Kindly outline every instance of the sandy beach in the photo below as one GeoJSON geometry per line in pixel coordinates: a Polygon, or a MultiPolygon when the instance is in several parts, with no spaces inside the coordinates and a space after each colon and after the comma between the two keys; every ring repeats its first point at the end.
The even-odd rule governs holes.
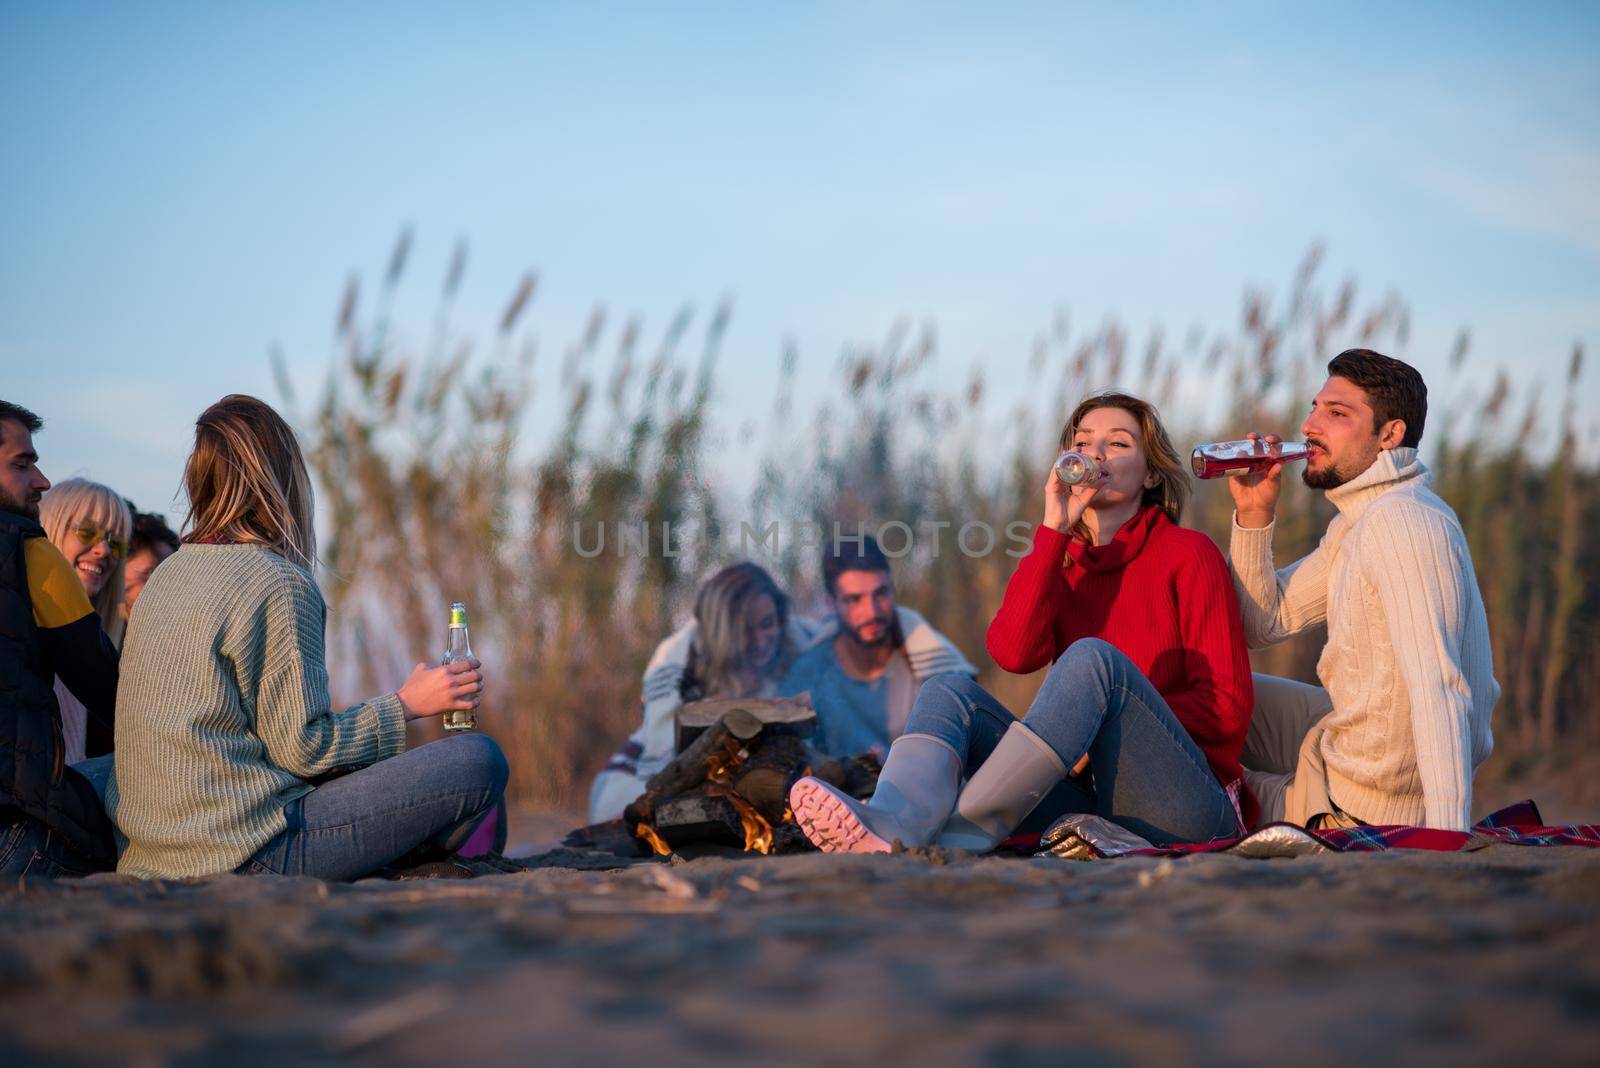
{"type": "Polygon", "coordinates": [[[407,1063],[555,1064],[824,1063],[1052,1064],[1069,1055],[1093,1063],[1331,1064],[1404,1059],[1412,1063],[1590,1063],[1600,1043],[1600,850],[1492,846],[1464,854],[1391,853],[1261,861],[1221,856],[1088,862],[974,857],[953,853],[652,861],[595,871],[607,861],[557,850],[531,859],[535,870],[468,880],[327,884],[307,879],[223,877],[189,883],[145,883],[114,876],[0,889],[0,1014],[13,1064],[407,1063]]]}

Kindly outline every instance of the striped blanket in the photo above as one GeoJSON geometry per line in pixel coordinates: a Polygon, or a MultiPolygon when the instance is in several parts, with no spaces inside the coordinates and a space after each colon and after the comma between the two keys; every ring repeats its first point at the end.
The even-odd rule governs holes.
{"type": "MultiPolygon", "coordinates": [[[[676,711],[683,703],[680,691],[697,628],[692,621],[659,644],[647,665],[642,682],[640,725],[615,753],[590,786],[589,821],[596,824],[619,817],[627,804],[642,793],[650,776],[665,767],[674,755],[676,711]]],[[[904,607],[897,607],[897,622],[905,640],[902,649],[913,684],[910,695],[927,677],[956,671],[973,677],[978,673],[956,646],[915,611],[904,607]]],[[[811,620],[790,616],[787,639],[799,653],[834,639],[838,633],[837,619],[811,620]]],[[[778,690],[771,684],[756,696],[772,696],[778,690]]],[[[902,712],[910,712],[908,700],[902,712]]]]}
{"type": "Polygon", "coordinates": [[[1102,818],[1084,814],[1068,815],[1054,823],[1035,844],[1019,837],[1005,843],[1012,848],[1072,859],[1091,859],[1132,856],[1176,856],[1200,853],[1223,853],[1258,858],[1301,856],[1322,853],[1372,852],[1393,849],[1415,849],[1448,852],[1473,850],[1490,844],[1600,846],[1600,824],[1545,825],[1535,803],[1529,800],[1501,809],[1464,832],[1409,826],[1363,826],[1311,831],[1290,823],[1273,823],[1242,837],[1158,847],[1102,818]]]}

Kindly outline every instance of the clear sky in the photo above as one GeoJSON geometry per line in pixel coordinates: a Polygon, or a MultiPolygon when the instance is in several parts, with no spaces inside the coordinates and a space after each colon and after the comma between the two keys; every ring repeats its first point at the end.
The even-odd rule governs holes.
{"type": "MultiPolygon", "coordinates": [[[[415,225],[418,242],[400,304],[423,335],[453,241],[468,238],[473,255],[457,321],[487,330],[524,269],[542,274],[530,320],[550,351],[571,338],[596,300],[658,332],[677,305],[735,297],[720,401],[729,412],[768,402],[783,337],[797,338],[804,366],[829,369],[844,344],[880,338],[899,314],[938,323],[941,373],[962,380],[974,359],[1020,385],[1032,338],[1061,306],[1084,328],[1115,315],[1134,329],[1232,328],[1247,283],[1280,289],[1313,240],[1328,242],[1327,279],[1353,274],[1369,297],[1396,288],[1415,310],[1408,357],[1438,386],[1450,340],[1463,325],[1475,332],[1468,374],[1559,378],[1575,340],[1600,347],[1600,4],[695,4],[7,3],[0,14],[0,394],[46,416],[45,470],[107,480],[148,507],[170,510],[195,413],[230,390],[276,397],[265,353],[281,343],[302,383],[321,376],[343,279],[356,270],[371,284],[402,225],[415,225]]],[[[1600,370],[1590,362],[1582,402],[1600,410],[1600,370]]]]}

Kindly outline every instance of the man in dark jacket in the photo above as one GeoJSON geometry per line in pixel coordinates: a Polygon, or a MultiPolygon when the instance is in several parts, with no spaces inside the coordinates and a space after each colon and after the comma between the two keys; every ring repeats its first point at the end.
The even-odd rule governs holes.
{"type": "Polygon", "coordinates": [[[38,502],[50,483],[39,470],[31,435],[43,425],[36,415],[19,406],[0,400],[0,877],[75,875],[114,868],[116,857],[111,826],[91,780],[65,764],[60,714],[52,683],[58,675],[94,718],[107,725],[113,721],[118,658],[69,563],[47,539],[38,521],[38,502]]]}

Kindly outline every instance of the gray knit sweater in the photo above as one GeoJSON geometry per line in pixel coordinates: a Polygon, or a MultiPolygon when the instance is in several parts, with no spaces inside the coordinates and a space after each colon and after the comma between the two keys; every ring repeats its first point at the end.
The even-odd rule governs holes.
{"type": "Polygon", "coordinates": [[[115,769],[105,802],[122,840],[118,871],[145,877],[199,876],[232,871],[287,827],[284,807],[313,788],[304,780],[340,768],[362,767],[401,752],[404,746],[404,713],[394,693],[339,712],[330,708],[324,644],[326,605],[311,575],[274,552],[247,545],[185,545],[152,574],[134,609],[122,655],[116,708],[115,769]]]}

